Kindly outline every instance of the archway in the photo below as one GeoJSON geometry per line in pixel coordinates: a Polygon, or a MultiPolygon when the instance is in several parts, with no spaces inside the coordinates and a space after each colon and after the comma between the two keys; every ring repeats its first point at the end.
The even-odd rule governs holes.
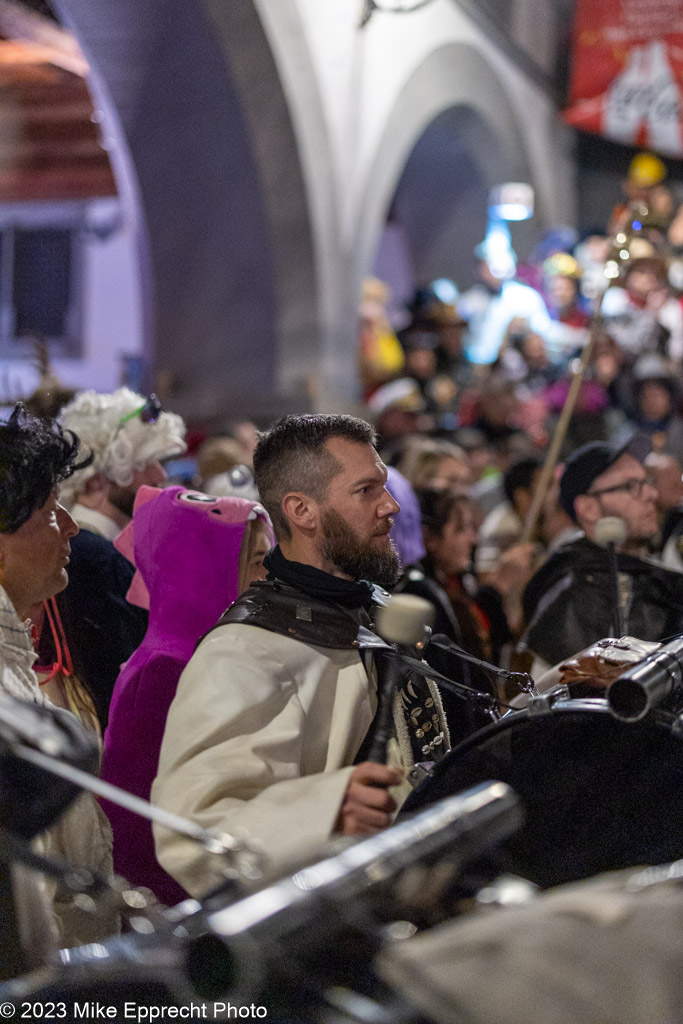
{"type": "Polygon", "coordinates": [[[111,0],[93,5],[92,0],[56,0],[62,16],[77,36],[117,113],[136,177],[149,254],[149,291],[153,313],[151,346],[155,371],[168,376],[172,406],[186,416],[216,421],[232,416],[270,414],[280,385],[279,347],[283,324],[290,335],[316,316],[309,308],[293,318],[286,305],[294,274],[313,276],[312,246],[301,208],[304,193],[292,127],[272,56],[252,0],[188,4],[178,0],[111,0]],[[290,189],[289,204],[275,205],[273,167],[288,169],[276,183],[290,189]],[[262,141],[275,122],[268,149],[252,142],[263,110],[270,111],[259,137],[262,141]],[[292,259],[291,223],[283,207],[298,224],[298,255],[292,259]],[[244,87],[248,67],[251,78],[260,82],[258,91],[244,87]]]}
{"type": "MultiPolygon", "coordinates": [[[[514,179],[533,182],[533,173],[525,152],[522,126],[501,78],[482,53],[467,44],[453,43],[434,51],[414,72],[402,91],[385,128],[372,172],[368,176],[368,187],[359,220],[354,296],[358,294],[361,279],[375,268],[376,256],[387,220],[400,226],[418,282],[447,274],[465,288],[474,278],[473,248],[485,232],[488,191],[493,184],[514,179]]],[[[522,226],[516,228],[514,241],[524,251],[529,229],[522,226]]],[[[537,219],[543,220],[543,196],[537,201],[537,219]]]]}

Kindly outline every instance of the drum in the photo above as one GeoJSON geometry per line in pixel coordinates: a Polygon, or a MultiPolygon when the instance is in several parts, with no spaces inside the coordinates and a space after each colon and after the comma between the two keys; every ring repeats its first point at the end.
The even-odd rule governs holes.
{"type": "Polygon", "coordinates": [[[679,730],[677,716],[657,709],[637,723],[623,723],[612,716],[604,699],[575,700],[543,698],[487,727],[456,747],[435,766],[433,773],[409,795],[402,813],[417,811],[439,799],[490,779],[503,780],[515,789],[522,801],[526,817],[523,827],[500,847],[498,869],[518,874],[546,888],[618,868],[662,863],[683,857],[683,735],[679,730]]]}

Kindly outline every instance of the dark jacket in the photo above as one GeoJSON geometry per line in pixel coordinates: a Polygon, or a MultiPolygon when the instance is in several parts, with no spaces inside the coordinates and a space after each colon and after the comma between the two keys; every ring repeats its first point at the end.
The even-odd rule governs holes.
{"type": "MultiPolygon", "coordinates": [[[[607,551],[585,538],[581,538],[559,548],[533,576],[526,587],[523,598],[525,629],[521,644],[552,665],[571,656],[601,638],[610,636],[613,610],[612,588],[607,551]]],[[[620,553],[617,558],[622,594],[622,612],[625,634],[649,641],[660,641],[683,631],[683,576],[644,559],[620,553]]]]}
{"type": "MultiPolygon", "coordinates": [[[[433,635],[443,634],[474,656],[486,661],[486,653],[474,635],[473,630],[463,630],[463,625],[447,593],[432,574],[432,567],[429,558],[406,568],[405,572],[394,591],[423,597],[433,605],[435,614],[432,630],[433,635]]],[[[488,715],[476,702],[468,703],[440,684],[441,697],[449,729],[452,747],[479,729],[491,723],[488,715]]],[[[428,644],[425,650],[425,659],[429,665],[449,678],[488,695],[494,694],[491,680],[483,671],[461,659],[455,654],[428,644]]],[[[460,615],[473,621],[471,614],[461,607],[460,615]]],[[[494,588],[484,588],[487,592],[494,588]]]]}
{"type": "Polygon", "coordinates": [[[76,674],[92,695],[102,730],[106,728],[112,692],[121,667],[142,642],[147,628],[148,612],[127,602],[126,595],[135,571],[134,566],[116,550],[112,542],[87,529],[81,529],[78,535],[72,538],[68,586],[56,599],[62,619],[76,674]]]}

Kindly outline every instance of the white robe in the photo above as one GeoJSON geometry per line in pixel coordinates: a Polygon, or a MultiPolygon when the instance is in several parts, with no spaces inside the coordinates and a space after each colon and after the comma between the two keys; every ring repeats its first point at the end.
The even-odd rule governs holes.
{"type": "MultiPolygon", "coordinates": [[[[169,713],[151,800],[162,807],[185,816],[201,826],[231,833],[239,832],[260,843],[272,869],[306,857],[331,837],[356,755],[372,721],[377,706],[376,685],[367,675],[357,651],[317,648],[255,626],[230,623],[215,630],[205,639],[183,672],[169,713]]],[[[191,895],[200,896],[221,880],[221,860],[159,826],[155,826],[157,854],[162,865],[191,895]]]]}

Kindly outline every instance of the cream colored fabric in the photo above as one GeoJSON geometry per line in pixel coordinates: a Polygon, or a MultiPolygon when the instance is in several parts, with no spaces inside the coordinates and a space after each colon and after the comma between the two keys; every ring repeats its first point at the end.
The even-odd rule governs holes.
{"type": "MultiPolygon", "coordinates": [[[[183,673],[169,714],[161,752],[159,772],[152,791],[152,801],[201,825],[229,832],[239,831],[261,843],[272,867],[308,856],[331,836],[356,754],[374,717],[377,688],[368,678],[357,652],[315,648],[251,625],[229,624],[214,631],[200,646],[183,673]]],[[[155,826],[157,853],[162,866],[194,896],[203,894],[221,879],[221,861],[164,829],[155,826]]]]}
{"type": "Polygon", "coordinates": [[[85,529],[97,534],[113,542],[122,530],[111,518],[96,510],[76,502],[71,510],[71,514],[81,529],[85,529]]]}
{"type": "MultiPolygon", "coordinates": [[[[68,946],[104,938],[119,928],[118,914],[107,908],[92,914],[85,914],[74,909],[73,896],[58,889],[55,882],[46,882],[38,873],[15,868],[16,884],[24,895],[32,883],[36,892],[18,911],[28,919],[21,926],[24,934],[49,936],[53,940],[58,936],[59,945],[68,946]],[[58,921],[52,917],[51,904],[57,914],[58,921]]],[[[76,866],[112,873],[112,835],[108,820],[91,794],[82,794],[54,826],[34,841],[36,851],[64,858],[76,866]]],[[[41,691],[33,666],[36,656],[31,642],[29,627],[20,620],[6,592],[0,586],[0,692],[41,705],[51,705],[41,691]]]]}
{"type": "Polygon", "coordinates": [[[636,883],[642,875],[632,868],[555,889],[525,906],[458,918],[406,941],[386,945],[376,964],[380,976],[434,1024],[678,1024],[683,1018],[683,892],[680,881],[663,881],[642,888],[636,883]]]}
{"type": "Polygon", "coordinates": [[[20,620],[6,591],[0,585],[0,692],[43,705],[45,701],[41,693],[36,675],[32,667],[36,659],[30,636],[30,622],[24,623],[20,620]]]}

